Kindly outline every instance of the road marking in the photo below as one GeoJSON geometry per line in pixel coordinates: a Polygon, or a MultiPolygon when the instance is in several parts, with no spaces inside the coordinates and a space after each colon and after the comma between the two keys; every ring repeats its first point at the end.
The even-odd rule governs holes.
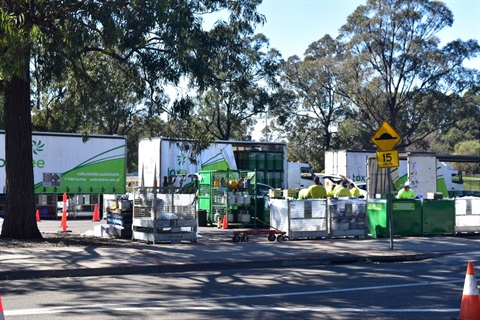
{"type": "Polygon", "coordinates": [[[76,312],[86,313],[112,311],[133,311],[140,310],[177,311],[181,310],[188,311],[223,311],[221,310],[230,311],[240,310],[251,311],[271,311],[294,312],[310,311],[325,312],[344,312],[373,313],[377,312],[416,313],[420,312],[427,313],[442,313],[459,312],[459,308],[449,309],[401,309],[379,308],[342,308],[320,307],[308,307],[296,308],[245,306],[224,307],[219,305],[202,307],[194,306],[151,306],[164,304],[171,305],[182,303],[195,303],[209,301],[222,301],[244,299],[253,299],[275,297],[297,296],[360,291],[425,286],[439,285],[464,282],[464,280],[452,280],[450,281],[440,281],[393,285],[352,288],[311,291],[280,293],[230,296],[188,299],[159,300],[117,303],[95,304],[45,308],[10,310],[4,310],[5,316],[16,316],[65,313],[76,312]]]}

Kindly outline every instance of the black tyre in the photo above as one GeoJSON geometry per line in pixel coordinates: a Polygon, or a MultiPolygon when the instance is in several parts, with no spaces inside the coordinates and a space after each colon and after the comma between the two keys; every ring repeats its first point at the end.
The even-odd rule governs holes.
{"type": "Polygon", "coordinates": [[[237,243],[241,241],[239,240],[241,240],[239,235],[237,234],[236,233],[233,237],[233,242],[237,243]]]}

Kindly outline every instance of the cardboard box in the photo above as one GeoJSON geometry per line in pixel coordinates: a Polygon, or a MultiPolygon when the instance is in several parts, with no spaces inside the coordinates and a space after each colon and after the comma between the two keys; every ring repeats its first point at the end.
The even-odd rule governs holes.
{"type": "Polygon", "coordinates": [[[428,192],[427,195],[427,199],[443,199],[443,194],[440,192],[428,192]]]}
{"type": "Polygon", "coordinates": [[[129,209],[131,209],[132,208],[131,201],[127,200],[121,200],[117,202],[118,204],[118,208],[122,210],[129,209]]]}
{"type": "Polygon", "coordinates": [[[269,192],[269,197],[272,198],[281,198],[282,196],[282,190],[280,189],[270,189],[269,192]]]}
{"type": "Polygon", "coordinates": [[[289,189],[284,189],[283,192],[283,196],[284,198],[288,198],[292,197],[294,198],[298,198],[298,195],[299,191],[300,190],[291,188],[289,189]]]}

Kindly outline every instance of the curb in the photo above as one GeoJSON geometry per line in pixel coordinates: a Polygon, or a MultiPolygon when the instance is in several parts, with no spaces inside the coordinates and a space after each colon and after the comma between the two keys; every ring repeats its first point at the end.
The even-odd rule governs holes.
{"type": "Polygon", "coordinates": [[[215,271],[260,268],[279,268],[300,267],[320,265],[340,265],[360,263],[391,263],[407,261],[419,261],[445,255],[452,253],[426,253],[418,254],[411,254],[392,256],[371,256],[349,255],[341,256],[328,254],[320,258],[297,258],[261,260],[235,261],[226,262],[222,261],[201,262],[195,263],[168,264],[160,265],[154,264],[138,266],[103,267],[97,268],[82,268],[71,270],[62,269],[40,270],[29,270],[0,272],[0,281],[11,280],[19,280],[39,278],[85,277],[90,276],[122,275],[137,274],[168,273],[173,273],[199,271],[215,271]]]}

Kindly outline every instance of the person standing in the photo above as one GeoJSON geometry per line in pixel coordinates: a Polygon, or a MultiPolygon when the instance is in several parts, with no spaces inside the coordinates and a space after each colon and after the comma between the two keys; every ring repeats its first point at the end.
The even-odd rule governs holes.
{"type": "Polygon", "coordinates": [[[304,188],[300,189],[298,196],[298,200],[304,200],[306,198],[308,190],[308,188],[304,188]]]}
{"type": "Polygon", "coordinates": [[[417,197],[416,193],[410,188],[410,184],[408,181],[404,183],[404,187],[399,191],[396,197],[398,199],[413,199],[417,197]]]}
{"type": "Polygon", "coordinates": [[[334,193],[334,197],[336,198],[343,197],[348,197],[350,196],[350,192],[348,188],[348,183],[345,179],[341,184],[341,187],[335,189],[334,193]]]}
{"type": "Polygon", "coordinates": [[[353,197],[359,197],[360,195],[360,190],[353,184],[355,183],[350,183],[349,186],[350,196],[353,197]]]}
{"type": "Polygon", "coordinates": [[[306,199],[310,198],[317,199],[323,199],[327,197],[327,193],[325,187],[320,183],[320,179],[317,175],[314,178],[314,185],[313,185],[309,187],[305,196],[306,199]]]}

